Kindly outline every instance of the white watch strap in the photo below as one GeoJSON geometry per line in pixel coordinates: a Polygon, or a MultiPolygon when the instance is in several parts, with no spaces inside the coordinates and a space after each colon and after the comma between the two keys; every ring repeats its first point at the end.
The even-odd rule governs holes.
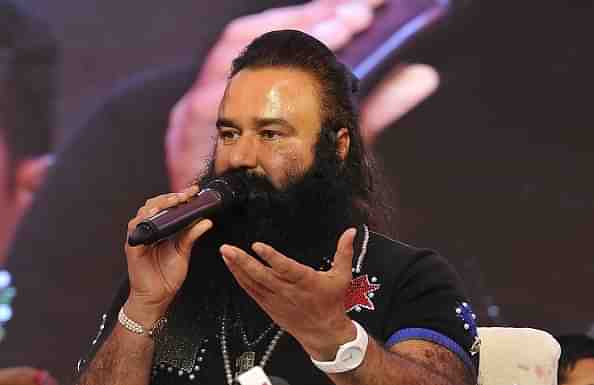
{"type": "Polygon", "coordinates": [[[367,333],[363,327],[356,322],[352,321],[356,328],[357,334],[355,340],[346,343],[340,346],[338,350],[334,361],[317,361],[310,357],[314,365],[326,373],[341,373],[355,369],[362,363],[366,353],[369,338],[367,333]]]}

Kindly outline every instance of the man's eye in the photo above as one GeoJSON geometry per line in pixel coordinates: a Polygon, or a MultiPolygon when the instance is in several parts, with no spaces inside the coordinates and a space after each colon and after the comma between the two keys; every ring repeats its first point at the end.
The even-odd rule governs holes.
{"type": "Polygon", "coordinates": [[[219,133],[219,138],[223,140],[223,141],[227,141],[236,139],[239,137],[239,133],[235,131],[229,130],[220,130],[219,133]]]}
{"type": "Polygon", "coordinates": [[[260,136],[265,139],[268,140],[272,140],[280,138],[282,136],[281,132],[273,130],[261,130],[260,132],[260,136]]]}

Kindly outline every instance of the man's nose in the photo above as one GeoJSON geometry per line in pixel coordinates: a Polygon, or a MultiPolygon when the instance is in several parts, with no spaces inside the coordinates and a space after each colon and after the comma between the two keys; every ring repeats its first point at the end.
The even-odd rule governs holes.
{"type": "Polygon", "coordinates": [[[242,135],[232,147],[230,158],[230,166],[233,168],[257,168],[257,139],[251,135],[242,135]]]}

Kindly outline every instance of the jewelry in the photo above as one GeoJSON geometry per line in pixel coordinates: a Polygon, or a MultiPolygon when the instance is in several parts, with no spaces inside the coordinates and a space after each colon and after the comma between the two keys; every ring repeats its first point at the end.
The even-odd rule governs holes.
{"type": "Polygon", "coordinates": [[[357,263],[353,269],[353,273],[354,272],[358,274],[360,273],[363,266],[364,260],[366,256],[369,239],[369,229],[367,225],[363,225],[364,236],[362,242],[361,251],[357,259],[357,263]]]}
{"type": "Polygon", "coordinates": [[[240,327],[240,332],[242,340],[245,346],[249,349],[251,349],[257,345],[270,331],[274,329],[276,325],[272,321],[270,324],[260,335],[250,342],[247,336],[247,334],[240,317],[238,312],[237,317],[240,327]]]}
{"type": "Polygon", "coordinates": [[[154,338],[156,335],[163,327],[168,320],[164,317],[159,318],[149,330],[145,330],[143,326],[127,317],[122,307],[118,314],[118,320],[121,325],[126,329],[131,332],[140,335],[146,335],[151,338],[154,338]]]}
{"type": "MultiPolygon", "coordinates": [[[[227,346],[227,325],[226,312],[222,316],[220,335],[220,342],[226,380],[228,385],[232,385],[236,376],[241,373],[234,374],[232,371],[229,354],[227,346]]],[[[259,362],[258,367],[259,365],[263,369],[270,358],[284,332],[280,327],[276,334],[275,334],[259,362]]],[[[248,352],[242,354],[239,359],[243,361],[246,367],[250,365],[248,369],[254,366],[255,360],[255,352],[248,351],[248,352]]]]}

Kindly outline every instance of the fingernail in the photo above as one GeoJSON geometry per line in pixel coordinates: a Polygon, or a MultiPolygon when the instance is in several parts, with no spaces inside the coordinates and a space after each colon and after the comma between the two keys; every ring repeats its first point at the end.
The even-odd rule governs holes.
{"type": "Polygon", "coordinates": [[[160,210],[157,208],[152,208],[151,210],[150,208],[149,215],[150,216],[151,216],[157,213],[160,210]]]}
{"type": "Polygon", "coordinates": [[[263,252],[263,246],[259,243],[254,243],[252,246],[252,250],[259,254],[262,252],[263,252]]]}
{"type": "Polygon", "coordinates": [[[231,261],[231,262],[236,258],[236,254],[234,250],[229,246],[223,245],[220,250],[222,255],[223,259],[228,262],[231,261]]]}

